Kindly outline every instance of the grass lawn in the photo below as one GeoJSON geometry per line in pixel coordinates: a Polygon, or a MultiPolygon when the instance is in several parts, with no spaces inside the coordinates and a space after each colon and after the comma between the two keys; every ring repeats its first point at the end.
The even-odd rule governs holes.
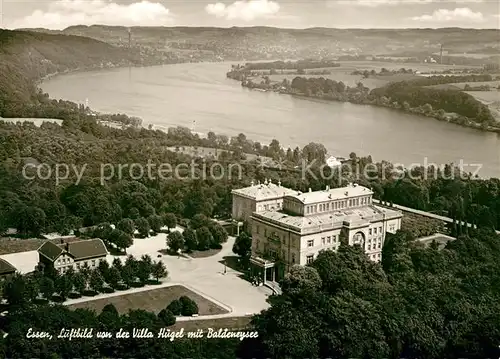
{"type": "Polygon", "coordinates": [[[215,255],[221,251],[221,249],[208,249],[210,250],[202,251],[194,251],[190,253],[187,253],[188,256],[192,258],[204,258],[209,257],[215,255]]]}
{"type": "Polygon", "coordinates": [[[226,328],[236,330],[245,330],[250,326],[251,316],[244,316],[240,317],[225,318],[213,319],[205,319],[185,321],[180,321],[175,324],[168,329],[175,330],[179,330],[183,327],[185,331],[194,331],[198,329],[206,329],[210,328],[217,329],[224,329],[226,328]]]}
{"type": "Polygon", "coordinates": [[[229,312],[207,299],[199,295],[180,285],[173,286],[117,296],[89,301],[75,304],[67,306],[71,309],[84,308],[93,309],[99,314],[106,304],[113,304],[120,314],[124,314],[131,310],[141,309],[152,312],[157,313],[166,307],[172,301],[182,296],[187,296],[195,301],[199,308],[199,315],[209,315],[229,313],[229,312]]]}
{"type": "MultiPolygon", "coordinates": [[[[0,255],[14,253],[37,250],[41,245],[48,240],[42,239],[21,239],[6,237],[2,237],[0,240],[0,255]]],[[[81,240],[80,238],[65,238],[64,241],[69,242],[81,240]]],[[[60,240],[52,240],[50,241],[56,244],[60,244],[60,240]]]]}

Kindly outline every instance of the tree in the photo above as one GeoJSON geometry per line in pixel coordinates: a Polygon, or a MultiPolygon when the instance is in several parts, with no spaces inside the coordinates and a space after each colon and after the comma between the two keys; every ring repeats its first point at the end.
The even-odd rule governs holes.
{"type": "Polygon", "coordinates": [[[73,283],[74,276],[76,273],[73,267],[68,267],[65,273],[65,274],[70,282],[73,283]]]}
{"type": "Polygon", "coordinates": [[[140,282],[146,284],[149,279],[151,275],[152,271],[152,263],[144,260],[142,260],[138,262],[137,271],[137,277],[139,278],[140,282]]]}
{"type": "Polygon", "coordinates": [[[98,269],[103,277],[106,278],[108,277],[108,273],[110,268],[109,264],[107,260],[103,259],[104,260],[100,260],[98,265],[98,269]]]}
{"type": "Polygon", "coordinates": [[[227,231],[219,224],[218,223],[214,223],[209,229],[210,229],[213,239],[212,245],[213,244],[216,248],[216,246],[220,246],[221,244],[226,242],[228,237],[227,231]]]}
{"type": "Polygon", "coordinates": [[[293,265],[290,270],[285,276],[281,284],[283,292],[299,291],[306,290],[316,290],[320,289],[322,285],[322,281],[316,269],[311,267],[305,266],[293,265]]]}
{"type": "Polygon", "coordinates": [[[85,290],[87,286],[87,282],[85,276],[78,272],[73,276],[73,284],[75,291],[79,293],[83,293],[85,290]]]}
{"type": "Polygon", "coordinates": [[[198,214],[194,215],[190,222],[190,227],[195,230],[196,230],[202,227],[207,227],[210,225],[211,221],[208,217],[202,214],[198,214]]]}
{"type": "Polygon", "coordinates": [[[43,296],[46,300],[51,300],[52,297],[55,291],[54,284],[53,280],[49,278],[45,277],[44,277],[41,282],[40,289],[43,296]]]}
{"type": "Polygon", "coordinates": [[[209,249],[210,245],[213,241],[213,239],[212,235],[210,231],[207,227],[201,227],[196,231],[197,235],[198,243],[198,249],[202,251],[205,250],[209,249]]]}
{"type": "Polygon", "coordinates": [[[26,282],[25,278],[21,275],[16,273],[13,277],[9,278],[6,283],[4,289],[4,297],[10,305],[19,306],[26,304],[27,299],[26,292],[26,282]]]}
{"type": "Polygon", "coordinates": [[[125,261],[125,263],[124,267],[130,268],[134,276],[138,269],[138,263],[137,259],[133,256],[132,255],[128,255],[125,261]]]}
{"type": "Polygon", "coordinates": [[[432,113],[433,109],[431,105],[427,103],[422,107],[422,109],[425,114],[429,114],[432,113]]]}
{"type": "Polygon", "coordinates": [[[148,267],[152,267],[153,264],[151,256],[146,254],[147,255],[142,255],[140,261],[146,263],[148,267]]]}
{"type": "Polygon", "coordinates": [[[163,216],[163,223],[166,227],[167,225],[168,231],[169,231],[177,226],[177,219],[174,213],[165,213],[163,216]]]}
{"type": "Polygon", "coordinates": [[[160,278],[164,278],[167,277],[168,273],[164,264],[162,261],[157,261],[159,262],[154,263],[152,269],[152,274],[156,279],[158,283],[160,279],[160,278]]]}
{"type": "Polygon", "coordinates": [[[183,233],[184,241],[185,246],[188,252],[190,252],[197,249],[198,245],[197,236],[196,238],[196,233],[193,229],[189,228],[186,228],[183,233]]]}
{"type": "Polygon", "coordinates": [[[133,239],[131,235],[120,230],[114,230],[112,234],[112,238],[111,242],[115,244],[117,248],[124,250],[132,245],[133,245],[133,239]]]}
{"type": "Polygon", "coordinates": [[[194,314],[198,314],[198,307],[195,301],[194,301],[190,298],[186,296],[181,296],[179,299],[180,304],[182,305],[181,314],[184,316],[191,316],[194,314]]]}
{"type": "Polygon", "coordinates": [[[104,281],[104,280],[101,275],[101,273],[97,270],[93,270],[91,276],[90,275],[89,285],[92,290],[96,292],[101,292],[103,287],[104,281]]]}
{"type": "Polygon", "coordinates": [[[120,272],[123,267],[123,264],[121,259],[117,257],[115,257],[113,261],[112,266],[118,270],[120,272]]]}
{"type": "Polygon", "coordinates": [[[121,280],[121,274],[119,270],[116,267],[112,266],[108,271],[108,278],[106,278],[106,282],[113,288],[117,288],[117,287],[121,280]]]}
{"type": "Polygon", "coordinates": [[[70,279],[67,275],[63,274],[58,277],[55,282],[55,288],[58,293],[63,301],[66,299],[73,288],[73,284],[70,279]]]}
{"type": "Polygon", "coordinates": [[[161,216],[154,214],[148,217],[148,222],[153,232],[156,233],[160,232],[164,222],[162,216],[161,216]]]}
{"type": "Polygon", "coordinates": [[[130,286],[134,281],[136,277],[134,270],[130,265],[127,265],[123,267],[121,271],[121,276],[124,283],[128,286],[130,286]]]}
{"type": "Polygon", "coordinates": [[[145,218],[142,217],[135,220],[135,224],[139,233],[140,236],[143,237],[148,237],[149,235],[150,230],[150,226],[148,222],[145,218]]]}
{"type": "Polygon", "coordinates": [[[181,302],[180,301],[176,299],[171,302],[170,303],[167,307],[166,309],[167,309],[175,315],[177,316],[181,314],[183,306],[181,302]]]}
{"type": "Polygon", "coordinates": [[[92,271],[88,264],[88,262],[84,262],[84,263],[80,268],[79,272],[83,275],[86,280],[88,280],[90,277],[92,271]]]}
{"type": "Polygon", "coordinates": [[[117,225],[117,229],[118,229],[130,235],[133,235],[135,230],[135,225],[132,219],[127,218],[123,218],[125,219],[120,220],[117,225]]]}
{"type": "Polygon", "coordinates": [[[163,322],[165,326],[171,326],[175,324],[176,322],[176,318],[174,314],[169,310],[167,309],[162,309],[158,314],[158,318],[163,322]]]}
{"type": "Polygon", "coordinates": [[[17,214],[17,223],[16,227],[21,233],[26,234],[30,234],[38,237],[41,233],[45,227],[46,215],[44,211],[38,207],[29,207],[24,205],[15,211],[17,214]]]}
{"type": "Polygon", "coordinates": [[[184,239],[182,235],[179,231],[176,231],[169,233],[167,237],[167,244],[169,248],[170,251],[174,253],[178,253],[179,251],[180,250],[184,248],[184,239]]]}
{"type": "Polygon", "coordinates": [[[252,239],[246,232],[241,232],[235,241],[232,250],[233,252],[241,257],[244,262],[248,261],[251,255],[252,239]]]}
{"type": "Polygon", "coordinates": [[[100,313],[98,317],[99,322],[102,324],[104,330],[113,331],[117,330],[120,326],[120,316],[116,308],[113,304],[107,304],[100,313]]]}

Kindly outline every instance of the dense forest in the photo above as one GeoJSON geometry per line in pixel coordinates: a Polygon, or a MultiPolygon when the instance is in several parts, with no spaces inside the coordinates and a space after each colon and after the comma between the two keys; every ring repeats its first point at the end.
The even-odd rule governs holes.
{"type": "MultiPolygon", "coordinates": [[[[387,85],[370,91],[360,83],[356,88],[351,88],[333,80],[322,78],[312,78],[296,77],[290,84],[290,90],[292,94],[296,94],[333,100],[384,106],[424,115],[465,125],[486,128],[498,128],[498,123],[494,118],[488,107],[470,95],[459,90],[440,89],[425,87],[430,85],[455,82],[447,76],[434,76],[422,80],[394,82],[387,85]],[[457,114],[449,117],[447,113],[457,114]]],[[[488,74],[483,77],[492,78],[488,74]]],[[[463,76],[468,79],[471,76],[463,76]]],[[[283,84],[277,86],[282,88],[283,84]]]]}
{"type": "Polygon", "coordinates": [[[284,186],[299,189],[303,191],[324,189],[326,185],[337,187],[353,181],[373,188],[377,198],[406,206],[437,212],[474,223],[500,228],[500,204],[499,179],[471,179],[465,174],[460,175],[450,166],[426,169],[412,169],[412,176],[402,177],[392,165],[386,162],[374,163],[371,157],[357,157],[354,153],[340,171],[334,171],[324,166],[326,150],[322,145],[312,143],[302,148],[284,149],[275,139],[268,146],[252,141],[241,134],[230,139],[225,136],[212,133],[207,138],[201,139],[184,128],[172,128],[167,132],[132,128],[122,130],[99,126],[94,118],[83,116],[83,120],[64,120],[62,126],[45,122],[40,128],[29,123],[15,124],[0,121],[0,154],[1,166],[0,229],[16,228],[25,234],[55,231],[68,231],[80,225],[89,226],[106,222],[115,224],[122,219],[146,218],[158,214],[173,213],[179,218],[191,218],[196,214],[226,218],[231,212],[231,189],[270,178],[276,183],[280,179],[284,186]],[[101,167],[102,163],[119,164],[167,164],[174,165],[193,162],[197,166],[195,173],[201,179],[168,178],[164,179],[144,177],[136,180],[133,172],[125,171],[121,177],[115,176],[101,183],[101,167]],[[166,149],[183,145],[225,148],[232,154],[221,162],[220,179],[215,180],[209,169],[215,159],[198,159],[166,149]],[[245,153],[265,155],[281,161],[287,166],[281,169],[263,168],[258,161],[245,159],[245,153]],[[85,167],[79,183],[73,170],[61,172],[62,177],[57,183],[54,177],[44,177],[48,169],[55,171],[57,163],[70,164],[80,171],[85,167]],[[26,163],[48,164],[41,178],[23,170],[26,163]],[[303,160],[314,165],[304,175],[292,167],[303,165],[303,160]],[[369,164],[373,167],[370,173],[357,176],[356,168],[365,168],[369,164]],[[205,176],[201,176],[203,168],[205,162],[205,176]],[[229,166],[238,163],[239,167],[229,166]]]}
{"type": "Polygon", "coordinates": [[[65,118],[63,114],[54,113],[53,101],[48,101],[47,96],[36,90],[35,83],[46,76],[70,71],[81,70],[99,69],[105,67],[147,64],[149,60],[138,52],[112,46],[103,42],[84,37],[68,35],[56,35],[24,31],[13,31],[0,29],[0,117],[46,117],[65,118]]]}

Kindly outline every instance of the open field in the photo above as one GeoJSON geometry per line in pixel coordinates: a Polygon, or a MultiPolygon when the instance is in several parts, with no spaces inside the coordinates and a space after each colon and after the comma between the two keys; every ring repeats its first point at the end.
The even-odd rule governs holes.
{"type": "Polygon", "coordinates": [[[250,326],[251,316],[243,316],[239,317],[229,317],[213,319],[204,319],[184,321],[179,321],[168,329],[175,330],[179,330],[183,327],[185,331],[195,331],[198,329],[203,329],[205,330],[209,328],[218,329],[224,329],[226,328],[236,330],[245,330],[250,326]]]}
{"type": "MultiPolygon", "coordinates": [[[[307,78],[322,77],[337,81],[343,81],[347,86],[354,87],[360,81],[363,85],[371,89],[383,86],[390,82],[410,80],[419,77],[412,74],[398,74],[383,76],[378,75],[364,79],[362,75],[351,75],[355,71],[374,70],[379,73],[382,68],[390,70],[398,70],[402,68],[411,69],[422,72],[442,71],[450,69],[458,70],[461,67],[455,67],[450,65],[446,65],[421,63],[400,63],[372,61],[339,61],[340,67],[310,69],[306,69],[306,75],[298,75],[295,70],[284,70],[282,74],[280,69],[277,74],[269,75],[272,82],[281,82],[285,79],[292,80],[298,76],[309,77],[307,78]],[[320,71],[322,70],[329,70],[330,74],[317,75],[307,74],[307,72],[314,71],[320,71]]],[[[462,68],[472,68],[470,66],[462,68]]],[[[263,70],[264,72],[270,70],[263,70]]]]}
{"type": "Polygon", "coordinates": [[[107,304],[113,304],[120,314],[126,314],[130,309],[134,310],[141,309],[152,312],[157,313],[166,307],[172,301],[182,296],[187,296],[195,301],[199,308],[199,315],[205,315],[224,314],[229,312],[214,303],[182,286],[178,285],[172,286],[116,296],[72,304],[68,306],[70,309],[85,308],[94,310],[99,314],[107,304]]]}
{"type": "Polygon", "coordinates": [[[490,86],[491,89],[495,88],[496,89],[499,85],[500,87],[500,81],[496,80],[496,81],[474,82],[466,82],[447,84],[443,84],[428,86],[428,87],[432,88],[441,89],[445,89],[464,90],[466,84],[472,87],[486,86],[490,86]]]}
{"type": "Polygon", "coordinates": [[[488,104],[496,102],[500,102],[500,91],[499,91],[493,90],[495,91],[466,91],[465,93],[469,94],[476,98],[478,100],[486,104],[488,104]]]}

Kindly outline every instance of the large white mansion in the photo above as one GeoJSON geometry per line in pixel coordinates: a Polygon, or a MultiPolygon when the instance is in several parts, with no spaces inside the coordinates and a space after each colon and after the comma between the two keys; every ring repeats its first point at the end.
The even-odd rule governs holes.
{"type": "Polygon", "coordinates": [[[295,264],[305,265],[313,261],[321,250],[336,250],[340,244],[341,232],[349,245],[359,244],[373,261],[379,261],[386,233],[395,233],[401,226],[402,213],[394,210],[372,204],[373,192],[368,188],[354,184],[347,187],[330,189],[328,186],[325,190],[304,193],[286,188],[267,180],[262,184],[253,184],[249,187],[232,190],[233,203],[232,212],[234,219],[248,221],[252,237],[252,264],[264,269],[264,278],[275,279],[277,273],[274,263],[278,259],[288,267],[295,264]]]}

